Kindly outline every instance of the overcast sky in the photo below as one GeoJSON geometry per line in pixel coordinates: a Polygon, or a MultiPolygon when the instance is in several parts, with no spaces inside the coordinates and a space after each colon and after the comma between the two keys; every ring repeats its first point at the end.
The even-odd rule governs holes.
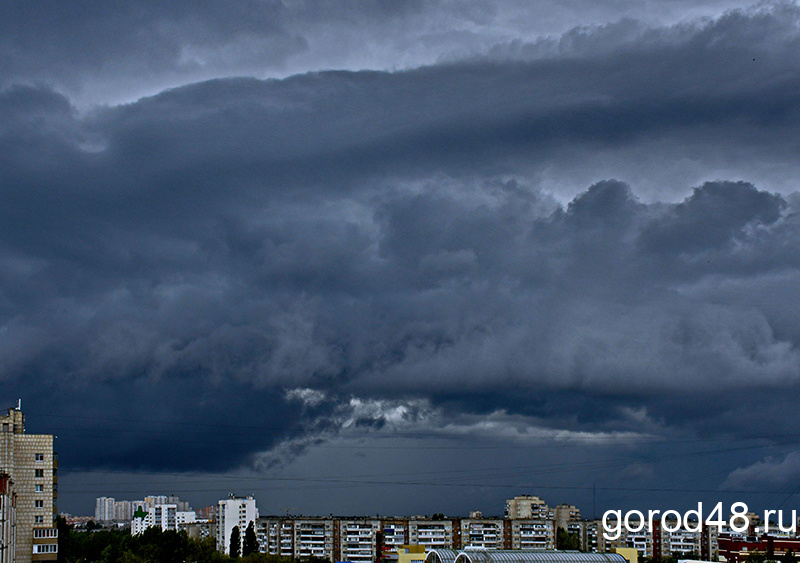
{"type": "Polygon", "coordinates": [[[700,501],[746,502],[754,509],[796,508],[800,500],[800,225],[800,6],[792,2],[653,0],[431,0],[162,2],[138,1],[0,3],[0,380],[7,407],[22,398],[29,431],[58,435],[60,511],[91,515],[97,495],[133,499],[152,493],[177,493],[200,508],[231,492],[256,495],[261,512],[317,514],[502,514],[505,498],[522,493],[579,505],[586,517],[607,509],[686,509],[700,501]]]}

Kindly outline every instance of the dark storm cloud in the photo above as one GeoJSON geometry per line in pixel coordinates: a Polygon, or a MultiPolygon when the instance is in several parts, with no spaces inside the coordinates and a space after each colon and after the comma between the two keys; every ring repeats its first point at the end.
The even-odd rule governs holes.
{"type": "Polygon", "coordinates": [[[125,101],[169,87],[218,76],[274,76],[327,68],[356,70],[410,68],[443,60],[469,59],[494,51],[530,50],[527,44],[539,37],[560,34],[578,25],[572,36],[583,36],[588,28],[625,18],[665,24],[719,13],[747,4],[741,0],[627,1],[603,4],[583,0],[526,2],[489,0],[421,1],[350,0],[345,2],[234,0],[225,3],[176,1],[165,4],[154,0],[112,1],[99,5],[89,2],[4,2],[0,12],[0,87],[17,82],[54,84],[76,96],[83,108],[96,103],[125,101]]]}
{"type": "MultiPolygon", "coordinates": [[[[796,172],[798,117],[797,8],[783,6],[727,15],[704,25],[658,30],[600,50],[607,30],[585,31],[580,48],[531,61],[517,55],[399,72],[321,72],[279,80],[227,79],[193,84],[125,105],[77,113],[66,96],[44,86],[14,86],[0,94],[0,373],[10,394],[36,387],[41,403],[61,417],[85,409],[85,423],[58,432],[77,464],[126,467],[218,469],[237,465],[278,444],[299,449],[353,426],[379,431],[402,419],[411,428],[465,436],[483,415],[495,435],[555,436],[558,431],[589,434],[674,431],[727,436],[746,429],[736,413],[743,399],[788,400],[797,394],[800,364],[796,285],[800,254],[797,196],[779,194],[769,180],[796,172]],[[108,426],[115,437],[148,412],[149,422],[110,444],[88,433],[110,407],[123,413],[108,426]],[[677,184],[665,160],[692,162],[715,181],[677,184]],[[631,174],[674,182],[641,198],[638,184],[610,179],[631,174]],[[581,185],[559,175],[568,167],[594,179],[581,185]],[[782,166],[772,177],[758,168],[761,158],[782,166]],[[186,439],[168,449],[170,424],[186,439]],[[216,426],[242,438],[215,439],[216,426]],[[717,393],[715,405],[688,394],[717,393]],[[253,424],[230,427],[231,412],[253,424]],[[739,181],[753,171],[756,183],[739,181]]],[[[780,410],[787,428],[800,425],[792,411],[780,410]]]]}

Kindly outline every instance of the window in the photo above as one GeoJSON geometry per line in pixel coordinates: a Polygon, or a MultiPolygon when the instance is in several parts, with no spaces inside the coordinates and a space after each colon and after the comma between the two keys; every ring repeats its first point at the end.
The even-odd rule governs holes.
{"type": "Polygon", "coordinates": [[[35,461],[44,461],[44,454],[42,453],[36,453],[35,456],[35,461]]]}
{"type": "Polygon", "coordinates": [[[44,523],[44,517],[41,515],[36,515],[34,518],[34,523],[36,524],[40,524],[44,523]]]}
{"type": "Polygon", "coordinates": [[[38,499],[36,500],[35,501],[35,508],[43,508],[44,504],[43,500],[39,499],[38,499]]]}
{"type": "Polygon", "coordinates": [[[44,470],[42,469],[35,469],[35,478],[43,478],[44,476],[44,470]]]}
{"type": "Polygon", "coordinates": [[[57,553],[58,549],[57,548],[57,544],[37,544],[33,546],[33,553],[57,553]]]}
{"type": "Polygon", "coordinates": [[[43,485],[44,484],[36,484],[35,487],[35,492],[44,492],[43,485]]]}

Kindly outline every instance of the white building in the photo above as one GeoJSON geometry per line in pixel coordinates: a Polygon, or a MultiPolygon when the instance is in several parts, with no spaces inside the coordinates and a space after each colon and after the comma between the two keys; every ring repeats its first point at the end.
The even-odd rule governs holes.
{"type": "Polygon", "coordinates": [[[176,519],[178,527],[188,524],[196,523],[197,519],[195,511],[187,511],[177,510],[176,515],[176,519]]]}
{"type": "Polygon", "coordinates": [[[255,501],[252,496],[244,497],[235,497],[231,494],[228,499],[218,501],[218,517],[216,541],[218,550],[229,555],[231,535],[234,527],[238,526],[242,543],[243,543],[246,529],[251,522],[255,525],[258,515],[255,501]]]}
{"type": "MultiPolygon", "coordinates": [[[[165,531],[169,530],[178,531],[178,526],[182,518],[184,523],[188,517],[187,513],[178,511],[176,504],[156,504],[148,507],[146,513],[142,508],[138,508],[131,521],[131,534],[136,535],[151,527],[158,527],[165,531]]],[[[191,512],[192,518],[192,522],[194,519],[194,512],[191,512]]]]}
{"type": "Polygon", "coordinates": [[[114,520],[115,516],[115,499],[111,497],[100,497],[96,499],[95,514],[95,521],[102,522],[106,522],[114,520]]]}

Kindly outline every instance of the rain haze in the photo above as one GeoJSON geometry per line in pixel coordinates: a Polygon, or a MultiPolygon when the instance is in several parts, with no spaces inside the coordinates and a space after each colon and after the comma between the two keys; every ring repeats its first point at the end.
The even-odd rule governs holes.
{"type": "Polygon", "coordinates": [[[146,494],[178,494],[199,508],[233,493],[255,495],[261,514],[349,515],[502,514],[505,499],[523,493],[577,505],[588,518],[609,509],[689,509],[701,501],[746,502],[753,510],[800,507],[800,193],[800,5],[794,2],[619,0],[200,1],[12,2],[0,4],[0,388],[8,408],[21,398],[29,432],[56,434],[59,457],[59,511],[91,515],[95,497],[140,498],[146,494]]]}

